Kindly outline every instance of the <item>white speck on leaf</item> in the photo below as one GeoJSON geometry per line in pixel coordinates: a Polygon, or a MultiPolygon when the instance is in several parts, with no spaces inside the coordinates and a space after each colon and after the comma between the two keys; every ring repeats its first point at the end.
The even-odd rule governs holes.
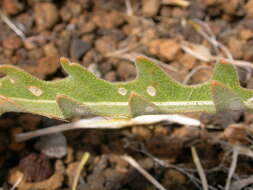
{"type": "Polygon", "coordinates": [[[146,112],[153,112],[154,110],[154,108],[150,106],[147,106],[145,109],[146,112]]]}
{"type": "Polygon", "coordinates": [[[12,84],[15,84],[16,82],[14,79],[10,78],[9,79],[12,84]]]}
{"type": "Polygon", "coordinates": [[[43,93],[43,91],[39,88],[35,86],[29,86],[28,89],[33,95],[37,96],[41,96],[43,93]]]}
{"type": "Polygon", "coordinates": [[[122,95],[123,96],[125,96],[127,94],[127,90],[124,88],[119,88],[118,91],[118,93],[122,95]]]}
{"type": "Polygon", "coordinates": [[[147,89],[147,93],[151,96],[155,96],[156,94],[156,89],[152,86],[148,86],[147,89]]]}

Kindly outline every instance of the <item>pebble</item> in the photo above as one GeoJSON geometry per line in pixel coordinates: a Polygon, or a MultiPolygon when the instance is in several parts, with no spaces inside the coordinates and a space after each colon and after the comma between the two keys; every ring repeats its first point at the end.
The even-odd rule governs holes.
{"type": "Polygon", "coordinates": [[[230,142],[232,144],[237,144],[237,143],[241,144],[245,144],[249,143],[248,138],[247,140],[247,135],[250,134],[249,128],[246,126],[242,124],[232,124],[228,126],[227,126],[224,131],[222,135],[221,134],[221,138],[223,138],[230,142]]]}
{"type": "Polygon", "coordinates": [[[152,17],[156,15],[159,9],[160,5],[160,0],[142,0],[142,14],[147,17],[152,17]]]}
{"type": "Polygon", "coordinates": [[[134,65],[126,61],[121,61],[118,66],[117,71],[118,76],[119,74],[120,79],[124,81],[128,80],[132,80],[133,79],[136,77],[136,69],[134,65]]]}
{"type": "Polygon", "coordinates": [[[86,34],[92,32],[96,29],[96,26],[94,22],[89,21],[84,23],[80,26],[80,29],[81,33],[86,34]]]}
{"type": "Polygon", "coordinates": [[[113,71],[109,71],[111,72],[106,73],[104,77],[105,80],[111,82],[115,82],[117,80],[116,73],[113,71]]]}
{"type": "Polygon", "coordinates": [[[174,186],[176,190],[181,184],[181,186],[186,184],[187,183],[187,179],[185,175],[178,171],[174,169],[168,169],[165,173],[163,181],[163,183],[165,186],[166,187],[171,187],[172,189],[174,186]]]}
{"type": "Polygon", "coordinates": [[[241,30],[240,33],[240,37],[242,40],[246,40],[246,41],[253,37],[253,33],[252,30],[248,29],[245,29],[245,28],[241,30]]]}
{"type": "Polygon", "coordinates": [[[60,66],[59,62],[59,58],[55,56],[47,56],[45,57],[44,57],[38,60],[36,69],[38,73],[39,73],[45,77],[47,75],[55,73],[60,66]]]}
{"type": "Polygon", "coordinates": [[[92,48],[91,44],[85,42],[76,38],[73,38],[71,44],[70,48],[70,52],[71,58],[76,59],[74,60],[79,60],[84,54],[92,48]]]}
{"type": "Polygon", "coordinates": [[[37,49],[33,49],[29,51],[28,52],[28,57],[31,59],[36,60],[40,59],[43,55],[43,50],[40,48],[35,48],[37,49]]]}
{"type": "Polygon", "coordinates": [[[33,181],[40,181],[44,180],[48,178],[53,174],[53,170],[49,160],[48,159],[45,155],[41,154],[38,154],[32,153],[27,156],[21,159],[19,165],[20,168],[24,173],[27,176],[33,181]]]}
{"type": "Polygon", "coordinates": [[[71,20],[72,16],[71,10],[70,12],[69,9],[67,6],[63,6],[60,10],[60,16],[63,21],[67,22],[71,20]]]}
{"type": "Polygon", "coordinates": [[[67,142],[65,136],[61,133],[57,133],[49,135],[40,137],[38,141],[37,141],[35,145],[35,149],[39,150],[42,153],[46,155],[51,158],[60,158],[64,157],[67,153],[67,142]]]}
{"type": "Polygon", "coordinates": [[[40,31],[47,29],[49,29],[54,26],[57,22],[59,18],[58,10],[56,6],[52,3],[46,2],[39,2],[41,3],[36,3],[34,8],[35,12],[35,21],[37,26],[37,30],[40,31]]]}
{"type": "Polygon", "coordinates": [[[74,17],[76,17],[81,14],[82,10],[82,8],[81,4],[74,2],[70,1],[69,6],[69,10],[67,11],[71,12],[74,17]]]}
{"type": "Polygon", "coordinates": [[[21,11],[23,10],[24,6],[24,4],[22,4],[22,1],[16,0],[3,0],[2,5],[3,9],[7,14],[11,15],[15,15],[21,11]]]}
{"type": "Polygon", "coordinates": [[[105,54],[116,50],[116,42],[115,38],[114,38],[111,36],[104,36],[100,38],[98,38],[95,42],[95,47],[98,52],[102,54],[105,54]]]}
{"type": "Polygon", "coordinates": [[[234,37],[230,37],[232,38],[229,38],[228,45],[230,51],[234,57],[235,59],[239,59],[242,58],[242,57],[244,53],[244,48],[243,48],[245,44],[245,42],[234,37]]]}
{"type": "Polygon", "coordinates": [[[6,38],[3,40],[3,47],[8,49],[13,50],[19,49],[22,45],[22,41],[17,35],[13,34],[11,35],[10,35],[6,38]]]}
{"type": "Polygon", "coordinates": [[[253,18],[253,0],[249,0],[246,4],[244,8],[245,8],[247,17],[249,18],[253,18]]]}
{"type": "Polygon", "coordinates": [[[178,42],[172,39],[158,39],[151,41],[148,45],[148,49],[150,53],[157,56],[165,59],[169,61],[172,61],[175,57],[178,52],[179,52],[180,48],[180,46],[178,42]]]}
{"type": "Polygon", "coordinates": [[[54,44],[53,43],[50,43],[46,44],[43,48],[44,52],[46,56],[58,56],[58,51],[54,44]]]}
{"type": "Polygon", "coordinates": [[[124,23],[124,19],[121,13],[120,13],[116,11],[107,12],[103,11],[96,11],[91,19],[96,25],[96,26],[100,28],[111,29],[121,25],[124,23]]]}

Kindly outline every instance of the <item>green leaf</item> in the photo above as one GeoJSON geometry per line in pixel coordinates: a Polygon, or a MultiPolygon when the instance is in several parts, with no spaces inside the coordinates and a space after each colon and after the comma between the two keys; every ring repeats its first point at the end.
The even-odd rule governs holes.
{"type": "Polygon", "coordinates": [[[214,81],[212,82],[213,90],[213,99],[216,109],[217,112],[221,112],[240,111],[246,111],[246,107],[241,98],[234,92],[228,87],[227,87],[220,83],[216,81],[214,81]]]}
{"type": "Polygon", "coordinates": [[[162,113],[162,111],[154,104],[146,100],[141,96],[133,92],[132,92],[129,99],[129,104],[131,115],[134,117],[142,115],[150,115],[162,113]]]}
{"type": "Polygon", "coordinates": [[[129,117],[152,113],[151,114],[185,112],[214,112],[221,109],[230,109],[235,102],[231,101],[236,96],[236,103],[245,106],[246,111],[252,111],[253,107],[252,100],[253,94],[252,90],[242,88],[239,83],[236,71],[233,65],[225,63],[217,63],[215,67],[212,79],[205,83],[197,85],[191,86],[179,84],[169,76],[157,65],[151,61],[143,57],[136,58],[136,66],[138,75],[135,80],[128,82],[121,82],[113,83],[100,79],[79,64],[72,63],[63,57],[60,62],[69,77],[56,81],[46,81],[40,80],[20,69],[13,66],[0,66],[0,72],[7,75],[0,79],[0,102],[1,104],[0,113],[12,111],[17,112],[28,112],[32,113],[60,119],[65,119],[71,117],[86,115],[95,115],[116,117],[129,117]],[[219,83],[223,88],[228,90],[223,90],[219,87],[214,87],[211,83],[213,80],[219,83]],[[155,111],[149,111],[145,110],[145,106],[151,106],[155,111]],[[221,100],[227,100],[225,104],[217,103],[221,100]]]}

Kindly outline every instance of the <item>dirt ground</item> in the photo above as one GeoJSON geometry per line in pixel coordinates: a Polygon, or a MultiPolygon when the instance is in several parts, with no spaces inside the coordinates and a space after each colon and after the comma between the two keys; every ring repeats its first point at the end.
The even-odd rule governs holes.
{"type": "MultiPolygon", "coordinates": [[[[206,81],[211,77],[214,61],[194,57],[183,50],[181,44],[185,41],[206,46],[213,54],[226,56],[224,52],[218,51],[205,34],[210,34],[226,47],[234,59],[253,62],[253,0],[92,0],[1,0],[0,37],[0,64],[8,64],[17,66],[44,80],[55,80],[66,76],[59,64],[59,58],[64,56],[71,60],[79,63],[103,79],[110,81],[128,81],[136,78],[136,70],[132,61],[135,55],[145,55],[156,59],[164,63],[162,68],[178,81],[190,84],[197,84],[206,81]]],[[[212,114],[200,113],[187,115],[202,121],[204,125],[201,129],[177,124],[134,127],[122,130],[84,130],[68,131],[63,134],[57,134],[52,138],[62,145],[61,148],[44,151],[43,145],[54,146],[55,142],[49,139],[38,138],[20,143],[15,142],[13,136],[18,133],[30,131],[55,125],[58,121],[31,114],[7,113],[0,117],[0,190],[15,189],[15,183],[20,190],[40,190],[71,189],[78,166],[84,152],[89,152],[91,156],[81,172],[77,189],[88,190],[152,190],[158,188],[150,183],[145,177],[121,157],[126,154],[130,156],[166,189],[175,190],[184,190],[203,189],[203,184],[193,159],[191,147],[195,147],[204,170],[210,190],[225,189],[229,173],[232,173],[230,189],[234,190],[245,189],[253,189],[253,165],[251,148],[253,143],[253,132],[252,128],[253,114],[245,113],[212,114]]],[[[252,70],[244,67],[238,67],[241,85],[248,88],[253,88],[252,70]]]]}

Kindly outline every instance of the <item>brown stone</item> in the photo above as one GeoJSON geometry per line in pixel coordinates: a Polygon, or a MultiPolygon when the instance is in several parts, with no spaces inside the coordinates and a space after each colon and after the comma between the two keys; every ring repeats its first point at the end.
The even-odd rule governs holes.
{"type": "Polygon", "coordinates": [[[58,10],[56,6],[52,3],[46,2],[42,2],[40,3],[36,3],[34,8],[35,10],[35,20],[37,27],[38,31],[43,31],[41,30],[49,29],[54,26],[57,22],[59,18],[58,10]]]}
{"type": "Polygon", "coordinates": [[[50,56],[48,57],[44,57],[39,60],[37,64],[38,64],[38,67],[36,68],[37,72],[45,76],[51,74],[52,74],[57,71],[57,70],[60,66],[59,62],[59,58],[55,56],[50,56]]]}
{"type": "Polygon", "coordinates": [[[24,6],[21,2],[23,1],[15,0],[3,0],[2,4],[3,8],[3,9],[7,14],[14,15],[18,13],[23,10],[24,6]]]}
{"type": "Polygon", "coordinates": [[[173,60],[180,49],[180,46],[178,42],[173,39],[158,39],[151,41],[148,46],[148,49],[150,53],[157,56],[165,59],[169,61],[171,61],[173,60]]]}
{"type": "Polygon", "coordinates": [[[13,34],[11,35],[10,35],[6,38],[3,40],[3,47],[11,50],[15,50],[21,47],[22,45],[22,41],[17,35],[13,34]]]}

